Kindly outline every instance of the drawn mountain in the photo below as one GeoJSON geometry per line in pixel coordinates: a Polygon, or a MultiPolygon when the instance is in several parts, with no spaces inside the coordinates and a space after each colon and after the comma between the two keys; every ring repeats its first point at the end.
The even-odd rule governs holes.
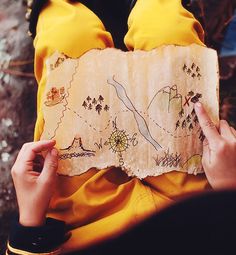
{"type": "Polygon", "coordinates": [[[61,160],[62,159],[76,157],[86,157],[95,156],[95,151],[85,149],[83,146],[82,140],[80,136],[78,135],[76,135],[72,143],[69,147],[62,149],[59,150],[64,152],[60,155],[61,160]]]}
{"type": "Polygon", "coordinates": [[[178,90],[177,85],[172,85],[174,86],[167,86],[158,91],[154,96],[151,101],[148,107],[148,111],[151,112],[153,111],[156,112],[158,108],[164,112],[165,112],[169,113],[173,111],[176,112],[180,112],[182,108],[182,95],[178,93],[178,90]]]}

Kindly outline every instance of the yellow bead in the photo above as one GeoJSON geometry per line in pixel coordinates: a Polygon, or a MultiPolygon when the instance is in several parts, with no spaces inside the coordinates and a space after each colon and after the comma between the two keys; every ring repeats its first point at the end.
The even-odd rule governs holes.
{"type": "Polygon", "coordinates": [[[32,33],[29,31],[27,32],[28,36],[32,37],[32,33]]]}
{"type": "Polygon", "coordinates": [[[27,6],[30,8],[32,8],[33,4],[33,0],[28,0],[27,2],[27,6]]]}
{"type": "Polygon", "coordinates": [[[27,9],[27,11],[25,15],[26,20],[29,21],[31,14],[32,10],[31,9],[27,9]]]}

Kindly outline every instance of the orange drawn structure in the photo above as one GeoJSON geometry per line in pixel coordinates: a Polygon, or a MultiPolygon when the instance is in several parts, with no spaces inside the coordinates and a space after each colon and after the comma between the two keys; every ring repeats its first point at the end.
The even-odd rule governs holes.
{"type": "Polygon", "coordinates": [[[47,100],[45,101],[45,105],[49,107],[54,106],[62,102],[65,96],[65,91],[64,87],[62,87],[58,89],[56,87],[52,87],[49,92],[48,92],[46,96],[47,100]]]}

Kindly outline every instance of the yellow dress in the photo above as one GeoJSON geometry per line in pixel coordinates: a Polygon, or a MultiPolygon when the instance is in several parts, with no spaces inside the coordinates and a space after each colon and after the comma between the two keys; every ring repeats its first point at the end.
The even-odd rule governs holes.
{"type": "MultiPolygon", "coordinates": [[[[120,233],[152,213],[160,210],[181,197],[210,188],[204,174],[195,176],[175,171],[156,177],[149,177],[143,180],[129,177],[118,168],[96,169],[96,166],[80,176],[71,177],[59,176],[57,191],[51,201],[48,215],[52,217],[66,221],[68,227],[73,235],[63,246],[64,253],[80,249],[120,233]]],[[[95,48],[103,49],[107,47],[115,47],[110,32],[106,31],[102,22],[94,13],[81,3],[67,0],[50,0],[40,14],[37,26],[37,33],[34,40],[35,52],[35,72],[38,85],[37,109],[38,115],[35,130],[35,140],[39,140],[44,126],[44,120],[41,108],[41,101],[46,82],[46,69],[45,65],[47,58],[57,51],[64,53],[71,57],[79,57],[88,50],[95,48]]],[[[191,13],[184,9],[180,0],[138,0],[131,12],[128,19],[128,31],[124,39],[125,44],[129,50],[150,50],[159,46],[171,44],[180,45],[188,45],[194,43],[203,45],[204,32],[201,26],[191,13]]]]}

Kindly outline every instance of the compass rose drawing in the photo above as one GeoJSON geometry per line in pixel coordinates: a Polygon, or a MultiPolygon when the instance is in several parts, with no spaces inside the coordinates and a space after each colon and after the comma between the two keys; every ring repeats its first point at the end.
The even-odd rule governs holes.
{"type": "Polygon", "coordinates": [[[122,166],[124,165],[124,159],[122,153],[123,153],[132,145],[133,147],[137,146],[138,142],[137,140],[136,142],[136,133],[130,138],[129,134],[124,130],[119,129],[116,122],[118,118],[114,118],[116,119],[112,122],[114,128],[108,139],[104,144],[104,145],[109,146],[109,150],[118,155],[119,159],[119,163],[121,167],[122,166]]]}
{"type": "Polygon", "coordinates": [[[109,138],[107,142],[110,147],[109,149],[110,149],[115,153],[121,153],[127,150],[130,145],[129,142],[129,137],[124,130],[120,130],[116,129],[117,130],[113,131],[109,138]]]}

